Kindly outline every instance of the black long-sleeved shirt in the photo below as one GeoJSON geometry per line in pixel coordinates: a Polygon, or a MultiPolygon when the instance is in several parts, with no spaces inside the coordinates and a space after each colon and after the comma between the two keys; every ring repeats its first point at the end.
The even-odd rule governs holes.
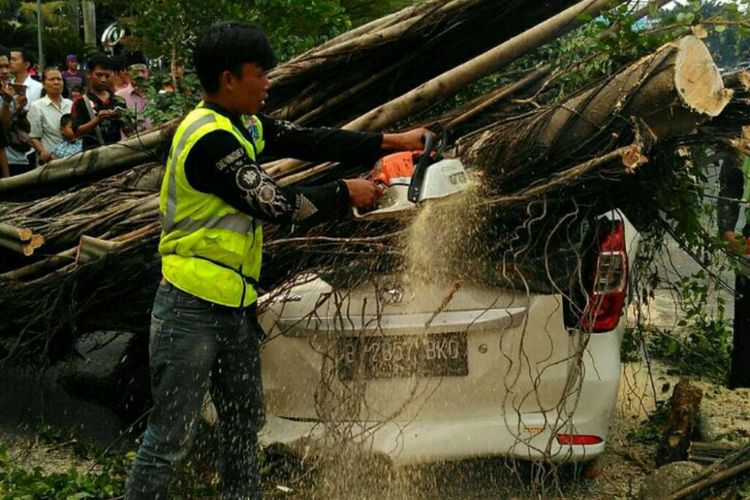
{"type": "MultiPolygon", "coordinates": [[[[230,132],[221,130],[207,134],[197,142],[186,159],[185,170],[187,179],[191,186],[201,192],[214,194],[238,210],[265,221],[281,224],[298,223],[313,224],[343,216],[350,207],[348,191],[342,180],[314,187],[281,187],[261,168],[260,163],[250,158],[245,149],[230,132]]],[[[382,134],[346,131],[327,128],[306,128],[261,115],[265,145],[263,154],[274,157],[291,157],[309,161],[334,161],[374,163],[381,154],[382,134]]],[[[252,134],[243,124],[241,118],[212,102],[205,106],[229,118],[248,140],[252,141],[252,134]]]]}
{"type": "MultiPolygon", "coordinates": [[[[723,159],[720,174],[720,181],[719,200],[717,204],[717,223],[720,234],[730,231],[735,231],[740,210],[740,203],[744,190],[745,179],[741,169],[743,158],[738,152],[729,147],[720,146],[719,151],[714,155],[714,159],[723,159]]],[[[743,232],[746,236],[750,235],[750,225],[745,225],[743,232]]]]}

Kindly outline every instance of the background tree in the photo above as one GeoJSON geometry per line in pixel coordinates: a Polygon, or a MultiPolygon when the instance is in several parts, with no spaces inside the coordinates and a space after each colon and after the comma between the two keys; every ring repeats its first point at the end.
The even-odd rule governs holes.
{"type": "MultiPolygon", "coordinates": [[[[83,44],[79,37],[77,21],[77,2],[68,0],[55,0],[42,3],[43,38],[45,55],[48,65],[63,64],[66,54],[73,52],[84,55],[85,51],[83,44]]],[[[36,28],[37,24],[36,3],[32,1],[26,2],[15,0],[0,0],[0,39],[4,45],[9,47],[18,46],[30,49],[34,54],[37,50],[37,35],[36,28]]]]}
{"type": "Polygon", "coordinates": [[[279,59],[285,60],[353,27],[349,9],[355,11],[357,23],[362,23],[408,5],[414,0],[389,0],[382,2],[373,2],[376,6],[362,0],[208,0],[200,2],[189,0],[162,0],[156,3],[149,0],[136,0],[126,3],[115,0],[103,0],[97,4],[112,12],[121,24],[128,28],[129,34],[125,41],[129,48],[141,49],[151,60],[160,59],[170,66],[162,66],[171,73],[172,85],[179,90],[165,98],[159,96],[158,91],[169,76],[156,72],[150,82],[152,88],[147,91],[158,104],[147,111],[154,122],[162,122],[183,114],[194,105],[200,94],[195,76],[190,73],[190,48],[197,34],[204,28],[217,21],[230,19],[256,22],[262,26],[271,39],[279,59]],[[189,70],[179,86],[175,76],[175,61],[183,61],[189,70]]]}
{"type": "Polygon", "coordinates": [[[191,42],[201,29],[219,20],[232,19],[257,22],[264,26],[282,59],[287,58],[297,52],[311,47],[320,41],[349,27],[350,23],[338,0],[301,0],[293,2],[285,0],[208,0],[197,2],[189,0],[163,0],[159,2],[140,0],[124,3],[117,0],[104,0],[103,4],[111,9],[116,16],[130,31],[129,43],[154,58],[165,57],[171,60],[186,60],[191,42]]]}

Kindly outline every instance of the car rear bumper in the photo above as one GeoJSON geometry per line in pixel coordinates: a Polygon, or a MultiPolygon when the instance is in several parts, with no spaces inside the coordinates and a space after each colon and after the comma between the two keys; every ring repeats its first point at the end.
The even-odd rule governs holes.
{"type": "MultiPolygon", "coordinates": [[[[351,423],[338,423],[339,428],[348,425],[351,432],[368,452],[386,457],[395,465],[409,465],[492,456],[504,456],[527,460],[542,460],[557,463],[565,462],[576,463],[594,459],[604,451],[606,436],[601,436],[602,442],[591,445],[560,445],[555,437],[554,422],[550,415],[523,415],[523,423],[501,417],[452,420],[376,423],[361,422],[351,423]]],[[[320,451],[325,453],[325,427],[321,422],[299,421],[270,415],[260,437],[262,446],[282,445],[298,455],[306,455],[321,447],[320,451]]],[[[585,423],[581,423],[575,428],[586,428],[585,423]]]]}

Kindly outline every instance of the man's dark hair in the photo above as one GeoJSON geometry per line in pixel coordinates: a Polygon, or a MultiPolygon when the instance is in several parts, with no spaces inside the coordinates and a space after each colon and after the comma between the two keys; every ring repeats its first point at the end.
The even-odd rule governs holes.
{"type": "Polygon", "coordinates": [[[113,70],[113,65],[111,59],[104,54],[100,53],[92,56],[88,59],[87,63],[87,67],[88,71],[93,71],[97,66],[103,69],[108,70],[113,70]]]}
{"type": "Polygon", "coordinates": [[[127,57],[125,54],[122,54],[111,57],[111,69],[116,72],[125,71],[127,67],[127,57]]]}
{"type": "Polygon", "coordinates": [[[266,70],[273,68],[276,62],[275,56],[269,40],[263,31],[258,25],[234,21],[228,21],[215,24],[205,29],[199,36],[193,52],[193,61],[196,72],[203,87],[207,92],[218,92],[220,75],[225,71],[229,71],[239,77],[244,63],[254,63],[266,70]]]}
{"type": "Polygon", "coordinates": [[[32,52],[27,49],[19,47],[12,47],[9,52],[19,52],[24,62],[28,63],[28,68],[33,67],[35,60],[32,52]]]}
{"type": "Polygon", "coordinates": [[[73,121],[72,114],[68,113],[61,115],[60,122],[60,129],[61,129],[65,127],[73,121]]]}
{"type": "Polygon", "coordinates": [[[2,45],[0,45],[0,56],[5,56],[9,58],[10,56],[10,52],[8,48],[2,45]]]}
{"type": "Polygon", "coordinates": [[[131,52],[126,55],[126,67],[128,68],[133,65],[137,64],[141,64],[148,65],[147,57],[141,52],[137,51],[135,52],[131,52]]]}

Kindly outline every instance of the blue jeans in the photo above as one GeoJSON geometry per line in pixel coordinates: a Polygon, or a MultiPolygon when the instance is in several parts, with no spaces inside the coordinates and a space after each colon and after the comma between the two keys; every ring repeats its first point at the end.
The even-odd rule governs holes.
{"type": "Polygon", "coordinates": [[[168,499],[169,484],[174,467],[188,452],[192,439],[192,432],[201,411],[205,393],[209,390],[219,417],[220,450],[223,499],[261,499],[257,454],[258,448],[257,434],[264,422],[264,412],[259,352],[259,336],[261,332],[253,309],[242,310],[219,306],[188,294],[163,281],[157,292],[152,313],[149,348],[153,407],[143,439],[126,485],[126,499],[168,499]]]}

